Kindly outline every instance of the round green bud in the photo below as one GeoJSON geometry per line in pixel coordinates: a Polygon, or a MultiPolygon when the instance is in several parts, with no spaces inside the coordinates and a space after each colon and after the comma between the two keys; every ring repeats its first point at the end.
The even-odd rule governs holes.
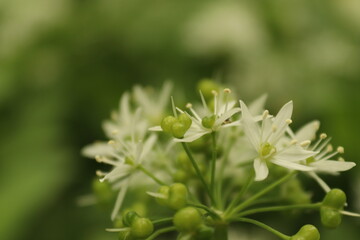
{"type": "Polygon", "coordinates": [[[319,240],[320,238],[320,234],[316,227],[312,225],[308,224],[309,225],[304,225],[295,235],[290,238],[290,240],[319,240]]]}
{"type": "Polygon", "coordinates": [[[135,211],[129,211],[125,213],[122,220],[124,225],[124,226],[128,227],[132,226],[133,222],[140,217],[135,211]]]}
{"type": "Polygon", "coordinates": [[[189,177],[187,172],[183,170],[180,169],[176,171],[173,175],[173,179],[175,182],[179,182],[183,183],[187,181],[189,177]]]}
{"type": "Polygon", "coordinates": [[[192,121],[190,117],[185,113],[183,113],[178,116],[178,121],[183,124],[184,124],[184,126],[188,129],[189,129],[192,123],[192,121]]]}
{"type": "Polygon", "coordinates": [[[177,121],[173,123],[171,130],[172,135],[176,138],[183,138],[185,133],[186,133],[188,129],[186,127],[184,124],[178,121],[177,121]]]}
{"type": "Polygon", "coordinates": [[[324,206],[320,208],[320,213],[321,221],[324,226],[328,228],[334,228],[338,227],[341,223],[342,219],[342,215],[339,211],[339,210],[324,206]]]}
{"type": "Polygon", "coordinates": [[[168,202],[168,206],[173,209],[179,209],[185,206],[187,202],[187,189],[185,185],[180,183],[175,183],[170,186],[170,188],[168,202]]]}
{"type": "Polygon", "coordinates": [[[100,204],[105,204],[111,202],[114,196],[114,193],[112,189],[111,190],[111,186],[108,181],[106,181],[100,182],[97,178],[93,180],[92,184],[92,188],[95,195],[97,199],[100,204]]]}
{"type": "Polygon", "coordinates": [[[220,88],[220,86],[215,82],[211,79],[202,79],[198,84],[198,88],[202,93],[205,99],[209,100],[209,99],[213,98],[213,92],[214,90],[218,92],[220,88]]]}
{"type": "Polygon", "coordinates": [[[143,238],[147,237],[152,234],[153,230],[154,232],[154,227],[152,222],[147,218],[138,218],[134,220],[131,226],[131,235],[135,237],[136,238],[143,238]]]}
{"type": "Polygon", "coordinates": [[[165,198],[156,198],[157,203],[164,206],[167,205],[169,196],[170,187],[168,186],[162,186],[158,189],[158,193],[159,193],[165,196],[165,198]]]}
{"type": "Polygon", "coordinates": [[[198,229],[202,222],[202,217],[200,213],[196,208],[190,207],[186,207],[177,211],[173,219],[174,226],[176,227],[179,232],[190,232],[195,231],[198,229]]]}
{"type": "Polygon", "coordinates": [[[214,234],[214,229],[205,225],[201,225],[197,231],[196,232],[195,237],[194,235],[194,240],[205,240],[212,239],[212,237],[214,234]]]}
{"type": "Polygon", "coordinates": [[[323,201],[323,206],[325,206],[340,210],[341,209],[343,208],[346,202],[346,196],[344,192],[340,189],[331,189],[326,195],[323,201]]]}
{"type": "Polygon", "coordinates": [[[172,125],[176,122],[177,122],[177,119],[175,117],[171,116],[168,116],[164,118],[163,119],[161,123],[161,127],[164,132],[167,133],[171,134],[172,129],[172,125]]]}
{"type": "Polygon", "coordinates": [[[216,120],[216,116],[215,115],[211,115],[211,116],[204,117],[202,120],[202,125],[206,128],[207,128],[211,129],[213,126],[216,120]]]}

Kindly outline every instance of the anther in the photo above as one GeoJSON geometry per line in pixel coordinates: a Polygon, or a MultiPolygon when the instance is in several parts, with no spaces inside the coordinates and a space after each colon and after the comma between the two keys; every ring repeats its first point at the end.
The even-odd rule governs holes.
{"type": "Polygon", "coordinates": [[[272,128],[272,132],[276,132],[277,130],[277,126],[273,125],[272,128]]]}
{"type": "Polygon", "coordinates": [[[292,120],[290,119],[286,119],[286,123],[289,124],[293,123],[292,122],[292,120]]]}
{"type": "Polygon", "coordinates": [[[268,117],[269,113],[269,111],[267,110],[265,110],[262,115],[262,119],[264,120],[268,117]]]}
{"type": "Polygon", "coordinates": [[[321,133],[320,135],[320,139],[324,139],[327,138],[327,134],[325,133],[321,133]]]}
{"type": "Polygon", "coordinates": [[[315,122],[314,125],[314,127],[317,131],[320,127],[320,126],[319,122],[315,122]]]}
{"type": "Polygon", "coordinates": [[[108,143],[110,145],[114,145],[115,143],[115,141],[113,140],[109,140],[108,143]]]}
{"type": "Polygon", "coordinates": [[[226,88],[222,91],[225,93],[231,94],[229,93],[231,93],[231,89],[227,88],[226,88]]]}
{"type": "Polygon", "coordinates": [[[117,135],[119,131],[118,130],[114,130],[114,132],[113,130],[111,134],[113,135],[117,135]]]}
{"type": "Polygon", "coordinates": [[[105,176],[105,173],[99,170],[98,171],[97,169],[96,174],[98,177],[102,177],[105,176]]]}
{"type": "Polygon", "coordinates": [[[298,140],[294,139],[290,141],[290,145],[294,145],[298,143],[298,140]]]}
{"type": "Polygon", "coordinates": [[[310,145],[311,141],[309,140],[304,140],[306,141],[302,141],[300,144],[300,146],[305,147],[309,145],[310,145]]]}
{"type": "Polygon", "coordinates": [[[340,154],[344,153],[344,148],[341,146],[340,145],[337,149],[337,152],[342,153],[340,154]]]}
{"type": "Polygon", "coordinates": [[[333,146],[330,144],[328,144],[326,150],[328,152],[332,152],[333,150],[333,146]]]}
{"type": "Polygon", "coordinates": [[[217,91],[213,90],[210,92],[215,96],[217,96],[218,95],[217,91]]]}
{"type": "Polygon", "coordinates": [[[101,161],[102,163],[102,159],[101,156],[97,155],[96,154],[95,159],[96,161],[100,163],[101,161]]]}
{"type": "Polygon", "coordinates": [[[338,161],[343,162],[345,162],[345,159],[341,157],[340,158],[339,156],[338,161]]]}
{"type": "Polygon", "coordinates": [[[192,104],[191,103],[187,103],[186,106],[186,108],[190,109],[191,107],[192,109],[192,104]]]}

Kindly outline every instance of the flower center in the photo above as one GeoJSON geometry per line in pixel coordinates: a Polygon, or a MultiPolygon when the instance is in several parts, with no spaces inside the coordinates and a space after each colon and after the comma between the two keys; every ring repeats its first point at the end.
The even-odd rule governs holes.
{"type": "Polygon", "coordinates": [[[267,143],[262,144],[259,152],[261,157],[261,158],[265,160],[269,158],[275,153],[276,153],[276,148],[274,146],[267,142],[267,143]]]}

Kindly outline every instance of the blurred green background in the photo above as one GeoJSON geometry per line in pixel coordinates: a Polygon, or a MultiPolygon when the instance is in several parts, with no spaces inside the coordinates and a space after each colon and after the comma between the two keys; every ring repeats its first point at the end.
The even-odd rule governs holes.
{"type": "MultiPolygon", "coordinates": [[[[95,162],[80,156],[82,146],[104,137],[100,125],[102,120],[108,117],[110,110],[115,108],[122,93],[136,84],[160,86],[165,79],[173,79],[177,90],[183,89],[188,98],[196,97],[195,84],[202,77],[213,77],[230,86],[248,101],[266,92],[269,96],[268,107],[273,111],[292,98],[295,104],[294,125],[298,126],[313,119],[322,120],[322,131],[333,137],[333,144],[345,146],[347,160],[359,163],[358,141],[360,130],[360,0],[303,0],[223,1],[113,0],[12,0],[0,2],[0,180],[0,239],[8,240],[27,239],[65,239],[94,240],[117,239],[114,235],[103,230],[110,225],[109,213],[96,207],[80,208],[76,205],[77,198],[90,192],[90,186],[96,167],[95,162]]],[[[343,188],[348,192],[350,210],[360,212],[360,168],[358,167],[338,178],[328,177],[330,186],[343,188]]],[[[323,239],[358,239],[360,220],[345,217],[342,226],[335,231],[321,229],[323,239]]],[[[305,216],[293,223],[319,221],[305,216]]],[[[312,191],[322,191],[315,185],[312,191]]]]}

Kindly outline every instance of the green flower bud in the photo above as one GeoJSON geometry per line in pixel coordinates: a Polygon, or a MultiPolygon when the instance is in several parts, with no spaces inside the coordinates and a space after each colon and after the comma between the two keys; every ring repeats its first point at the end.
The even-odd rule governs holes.
{"type": "Polygon", "coordinates": [[[197,231],[194,237],[194,240],[207,240],[212,239],[212,237],[214,234],[214,229],[205,225],[201,225],[197,231]]]}
{"type": "Polygon", "coordinates": [[[192,123],[192,121],[190,117],[185,113],[183,113],[178,116],[178,121],[183,124],[184,124],[185,128],[189,129],[192,123]]]}
{"type": "Polygon", "coordinates": [[[188,179],[189,177],[187,172],[183,170],[180,169],[176,171],[173,176],[173,180],[176,182],[178,182],[185,183],[188,179]]]}
{"type": "Polygon", "coordinates": [[[177,121],[173,123],[171,130],[172,135],[176,138],[183,138],[185,133],[186,133],[187,129],[188,130],[184,124],[178,121],[177,121]]]}
{"type": "Polygon", "coordinates": [[[131,233],[127,231],[126,231],[119,232],[119,236],[118,234],[119,238],[117,239],[122,240],[134,240],[134,237],[130,234],[131,233]]]}
{"type": "Polygon", "coordinates": [[[122,220],[124,225],[124,226],[128,227],[132,226],[133,222],[137,219],[141,217],[134,211],[129,211],[125,213],[122,220]]]}
{"type": "Polygon", "coordinates": [[[168,206],[173,209],[179,209],[185,206],[187,201],[187,189],[185,185],[180,183],[175,183],[170,186],[170,188],[168,202],[168,206]]]}
{"type": "Polygon", "coordinates": [[[92,188],[95,195],[97,199],[100,204],[105,204],[111,202],[114,196],[114,193],[112,189],[111,190],[111,186],[108,181],[100,182],[97,178],[93,180],[92,184],[92,188]]]}
{"type": "Polygon", "coordinates": [[[339,211],[339,210],[324,206],[320,208],[320,211],[321,221],[324,226],[330,228],[334,228],[338,227],[341,223],[342,219],[342,215],[339,211]]]}
{"type": "Polygon", "coordinates": [[[162,194],[166,197],[164,199],[162,198],[156,198],[157,203],[161,205],[166,206],[168,202],[168,200],[170,188],[169,186],[162,186],[158,189],[158,193],[162,194]]]}
{"type": "Polygon", "coordinates": [[[216,120],[216,116],[215,115],[211,115],[211,116],[204,117],[202,120],[202,125],[206,128],[207,128],[211,129],[213,126],[216,120]]]}
{"type": "Polygon", "coordinates": [[[198,84],[198,88],[202,93],[206,100],[213,98],[213,94],[212,91],[214,91],[214,90],[218,92],[220,88],[220,86],[215,82],[211,79],[202,79],[198,84]]]}
{"type": "Polygon", "coordinates": [[[333,189],[327,193],[323,201],[323,206],[325,206],[340,210],[341,209],[343,208],[346,202],[346,196],[344,192],[340,189],[333,189]]]}
{"type": "Polygon", "coordinates": [[[161,127],[164,132],[167,133],[171,134],[172,132],[172,127],[175,122],[177,122],[177,119],[175,117],[171,116],[168,116],[164,118],[163,119],[161,123],[161,127]]]}
{"type": "Polygon", "coordinates": [[[190,232],[195,231],[198,229],[202,222],[202,217],[200,213],[196,208],[190,207],[185,207],[176,212],[173,219],[174,226],[176,227],[179,232],[190,232]]]}
{"type": "Polygon", "coordinates": [[[320,235],[319,232],[315,226],[308,224],[309,225],[304,225],[295,235],[290,238],[290,240],[318,240],[320,239],[320,235]]]}
{"type": "Polygon", "coordinates": [[[147,237],[152,234],[152,233],[154,229],[153,223],[147,218],[137,218],[132,222],[131,229],[131,235],[135,237],[136,238],[143,238],[147,237]]]}

